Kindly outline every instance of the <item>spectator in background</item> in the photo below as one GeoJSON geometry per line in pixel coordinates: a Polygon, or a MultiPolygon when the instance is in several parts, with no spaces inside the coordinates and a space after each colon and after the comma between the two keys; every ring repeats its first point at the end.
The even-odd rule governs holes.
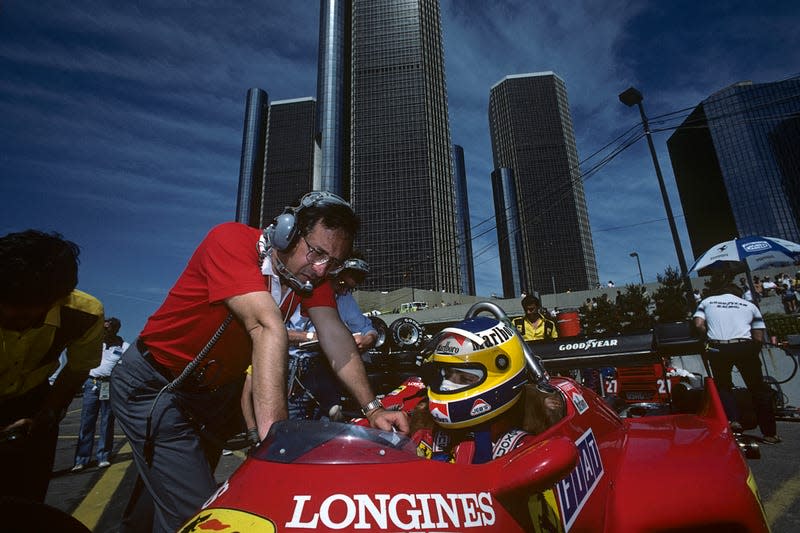
{"type": "Polygon", "coordinates": [[[524,316],[513,319],[513,324],[523,336],[524,340],[528,341],[557,339],[558,335],[555,322],[542,313],[540,299],[533,295],[527,295],[522,301],[522,306],[525,312],[524,316]]]}
{"type": "Polygon", "coordinates": [[[797,312],[797,304],[798,304],[795,290],[791,284],[785,286],[784,290],[781,296],[785,311],[788,315],[797,312]]]}
{"type": "Polygon", "coordinates": [[[76,472],[84,469],[91,459],[98,416],[100,420],[99,429],[99,438],[96,452],[97,466],[103,468],[110,466],[110,456],[113,450],[114,419],[109,400],[111,371],[129,345],[118,335],[121,325],[119,318],[112,317],[105,320],[102,357],[100,365],[89,371],[89,375],[83,385],[81,420],[74,464],[72,471],[76,472]]]}
{"type": "Polygon", "coordinates": [[[768,296],[777,293],[778,289],[778,285],[769,277],[765,277],[762,283],[762,292],[763,296],[768,296]]]}
{"type": "Polygon", "coordinates": [[[754,297],[754,302],[757,303],[764,296],[764,292],[763,285],[761,279],[757,276],[753,276],[752,281],[753,279],[753,291],[755,292],[754,297]]]}
{"type": "Polygon", "coordinates": [[[100,362],[103,330],[103,308],[101,303],[90,295],[77,290],[79,247],[56,233],[49,234],[34,230],[8,234],[0,239],[0,336],[4,340],[0,345],[0,429],[5,439],[19,441],[17,446],[4,446],[0,452],[0,497],[15,497],[40,502],[44,501],[48,487],[55,455],[60,420],[89,371],[100,362]],[[57,369],[59,354],[66,349],[67,362],[51,386],[48,378],[57,369]]]}

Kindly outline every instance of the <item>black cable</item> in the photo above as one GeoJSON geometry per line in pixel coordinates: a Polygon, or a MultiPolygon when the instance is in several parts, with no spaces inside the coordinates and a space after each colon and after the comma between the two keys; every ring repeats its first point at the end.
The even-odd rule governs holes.
{"type": "Polygon", "coordinates": [[[155,449],[155,444],[152,432],[152,416],[156,405],[162,394],[166,391],[173,392],[184,383],[197,367],[205,358],[224,332],[231,322],[233,318],[233,314],[229,313],[208,342],[192,361],[186,366],[179,376],[174,379],[159,390],[152,403],[146,419],[146,426],[145,439],[143,447],[143,453],[147,465],[151,467],[155,449]]]}

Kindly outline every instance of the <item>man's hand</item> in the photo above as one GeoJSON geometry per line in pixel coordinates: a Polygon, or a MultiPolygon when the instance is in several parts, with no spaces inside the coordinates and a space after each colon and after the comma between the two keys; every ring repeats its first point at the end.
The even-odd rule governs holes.
{"type": "Polygon", "coordinates": [[[377,339],[377,335],[371,332],[363,336],[359,333],[354,333],[353,337],[357,347],[362,352],[372,347],[377,339]]]}
{"type": "Polygon", "coordinates": [[[390,411],[383,408],[378,408],[365,414],[372,427],[386,431],[391,431],[395,430],[405,435],[409,434],[409,420],[407,414],[401,411],[390,411]]]}

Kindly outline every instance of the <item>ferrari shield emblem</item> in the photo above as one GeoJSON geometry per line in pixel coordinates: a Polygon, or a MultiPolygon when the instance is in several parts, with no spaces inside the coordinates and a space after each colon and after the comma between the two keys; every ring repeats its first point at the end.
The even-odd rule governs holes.
{"type": "Polygon", "coordinates": [[[200,511],[180,529],[180,533],[227,533],[251,531],[256,531],[268,533],[274,533],[276,529],[274,523],[269,520],[254,514],[232,509],[219,508],[200,511]]]}

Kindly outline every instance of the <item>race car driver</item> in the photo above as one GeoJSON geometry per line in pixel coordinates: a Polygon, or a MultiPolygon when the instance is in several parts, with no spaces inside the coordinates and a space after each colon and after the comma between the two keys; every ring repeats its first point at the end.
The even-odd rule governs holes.
{"type": "Polygon", "coordinates": [[[445,329],[429,343],[430,354],[424,366],[423,379],[428,388],[427,401],[423,401],[412,411],[411,424],[412,437],[418,446],[418,454],[436,460],[461,463],[483,463],[502,456],[548,428],[565,415],[564,398],[558,390],[531,383],[522,347],[522,340],[505,324],[489,317],[476,317],[445,329]]]}

